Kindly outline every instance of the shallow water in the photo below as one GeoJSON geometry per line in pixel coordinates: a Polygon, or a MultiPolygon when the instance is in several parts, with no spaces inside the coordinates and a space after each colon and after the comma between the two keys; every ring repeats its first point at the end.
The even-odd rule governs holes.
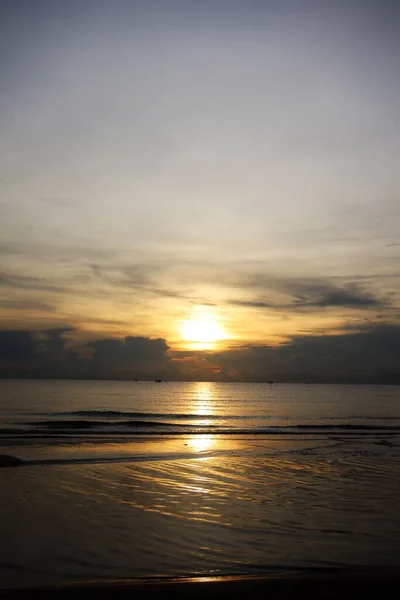
{"type": "Polygon", "coordinates": [[[1,454],[13,454],[27,461],[23,466],[0,470],[0,510],[1,514],[0,587],[14,587],[68,581],[170,575],[256,573],[295,568],[308,569],[339,566],[400,566],[400,520],[398,510],[400,495],[400,443],[397,429],[387,429],[400,417],[399,388],[358,386],[263,386],[219,384],[137,384],[138,398],[132,391],[132,384],[76,382],[0,382],[3,393],[8,390],[8,400],[2,403],[3,425],[10,433],[3,434],[1,454]],[[51,429],[42,434],[29,424],[46,414],[46,420],[72,420],[70,412],[106,410],[142,413],[173,414],[205,414],[213,426],[219,417],[232,417],[228,434],[199,433],[196,427],[184,432],[147,431],[130,434],[117,428],[110,432],[94,427],[86,431],[51,429]],[[320,427],[331,423],[345,425],[371,425],[373,429],[320,427]],[[317,425],[309,429],[286,429],[290,425],[317,425]],[[278,429],[266,434],[271,421],[278,429]]]}

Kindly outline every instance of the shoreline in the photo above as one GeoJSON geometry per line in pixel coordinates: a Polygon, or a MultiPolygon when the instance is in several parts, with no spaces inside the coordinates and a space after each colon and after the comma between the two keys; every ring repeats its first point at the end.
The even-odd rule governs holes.
{"type": "Polygon", "coordinates": [[[241,597],[245,594],[278,594],[280,599],[300,597],[304,594],[308,594],[313,598],[337,598],[339,594],[347,594],[354,585],[354,591],[365,598],[392,598],[400,596],[400,569],[384,568],[367,568],[325,569],[309,572],[291,570],[285,573],[272,573],[261,575],[238,575],[202,576],[173,578],[168,577],[122,580],[78,582],[47,586],[0,590],[0,598],[21,598],[28,597],[38,592],[44,597],[56,594],[58,598],[62,597],[69,598],[77,593],[104,592],[112,593],[113,597],[121,597],[141,593],[150,593],[153,597],[181,599],[179,598],[203,598],[205,593],[208,598],[224,598],[241,597]]]}

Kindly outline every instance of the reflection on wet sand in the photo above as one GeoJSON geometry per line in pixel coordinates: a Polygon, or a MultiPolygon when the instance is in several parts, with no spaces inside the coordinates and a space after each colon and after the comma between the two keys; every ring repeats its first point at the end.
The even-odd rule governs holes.
{"type": "MultiPolygon", "coordinates": [[[[31,585],[59,581],[61,577],[69,581],[88,578],[151,576],[217,572],[233,574],[261,570],[268,564],[320,567],[322,560],[335,564],[372,565],[379,559],[381,565],[396,565],[398,560],[398,457],[396,449],[374,446],[376,453],[343,449],[326,445],[321,447],[318,440],[292,440],[293,447],[288,447],[287,440],[235,439],[223,436],[189,434],[183,437],[147,440],[139,439],[123,444],[99,445],[99,461],[92,464],[25,466],[3,474],[0,503],[5,514],[3,564],[15,564],[25,569],[24,578],[31,585]],[[117,457],[131,452],[131,461],[100,464],[103,459],[114,453],[117,457]]],[[[9,568],[0,576],[0,585],[18,585],[20,571],[9,568]]],[[[74,450],[89,454],[89,445],[74,450]]],[[[60,448],[59,452],[72,453],[72,448],[60,448]]]]}
{"type": "Polygon", "coordinates": [[[218,444],[218,440],[215,436],[208,434],[195,434],[188,439],[187,444],[188,446],[198,452],[202,452],[216,449],[218,444]]]}

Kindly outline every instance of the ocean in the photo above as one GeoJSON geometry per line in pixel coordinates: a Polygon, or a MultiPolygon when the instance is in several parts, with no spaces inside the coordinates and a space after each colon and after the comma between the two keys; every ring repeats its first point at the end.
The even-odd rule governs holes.
{"type": "Polygon", "coordinates": [[[1,380],[0,385],[0,454],[20,458],[20,465],[0,470],[0,588],[15,588],[64,582],[101,581],[182,576],[277,573],[295,570],[366,567],[400,567],[400,387],[388,386],[146,382],[1,380]]]}

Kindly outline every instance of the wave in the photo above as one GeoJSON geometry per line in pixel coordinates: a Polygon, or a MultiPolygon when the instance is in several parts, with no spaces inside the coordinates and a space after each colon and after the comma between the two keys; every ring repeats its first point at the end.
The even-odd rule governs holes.
{"type": "Polygon", "coordinates": [[[293,428],[298,429],[298,428],[310,430],[311,429],[318,430],[316,429],[328,430],[358,430],[362,431],[366,430],[377,431],[385,430],[396,431],[400,431],[400,426],[375,425],[353,424],[323,424],[319,425],[309,424],[303,424],[301,425],[287,426],[287,428],[293,428]]]}
{"type": "Polygon", "coordinates": [[[18,427],[0,428],[0,434],[24,436],[32,435],[36,436],[79,434],[92,435],[90,434],[106,435],[110,434],[127,435],[153,434],[157,435],[172,434],[176,435],[193,434],[252,435],[298,435],[313,434],[317,435],[342,434],[366,435],[370,434],[395,435],[400,433],[400,425],[340,424],[319,424],[311,423],[291,425],[269,426],[263,425],[248,427],[242,425],[236,427],[213,424],[196,424],[143,420],[87,420],[82,419],[78,420],[49,420],[20,423],[18,427]]]}
{"type": "Polygon", "coordinates": [[[134,420],[120,421],[102,421],[98,420],[94,421],[76,420],[50,420],[29,423],[31,426],[35,426],[59,429],[84,429],[108,427],[116,426],[121,427],[172,428],[170,427],[206,430],[213,430],[217,429],[226,432],[244,431],[249,432],[253,431],[258,432],[273,433],[287,430],[328,431],[326,430],[341,431],[400,431],[400,426],[396,425],[376,425],[354,424],[301,424],[280,426],[242,427],[223,427],[211,424],[201,425],[194,425],[177,423],[173,423],[162,421],[134,420]]]}
{"type": "Polygon", "coordinates": [[[119,463],[147,462],[163,460],[175,460],[201,458],[217,455],[222,455],[228,453],[223,451],[219,452],[206,451],[202,451],[201,454],[194,452],[180,452],[164,454],[151,453],[143,454],[137,454],[105,456],[99,455],[94,457],[90,456],[56,458],[54,457],[34,459],[22,459],[13,455],[0,455],[0,468],[13,468],[25,466],[50,466],[96,464],[119,463]]]}
{"type": "MultiPolygon", "coordinates": [[[[53,412],[30,412],[22,414],[29,416],[35,416],[47,417],[51,419],[55,417],[63,417],[67,418],[80,417],[89,419],[93,418],[118,419],[158,419],[197,420],[242,421],[251,421],[271,418],[284,421],[293,420],[292,416],[275,414],[269,415],[264,413],[247,415],[232,414],[192,413],[166,412],[136,411],[123,411],[104,409],[93,409],[89,410],[84,410],[53,412]]],[[[369,415],[357,414],[344,416],[336,415],[322,415],[313,417],[317,422],[328,421],[352,421],[356,420],[369,421],[400,421],[400,417],[383,415],[369,415]]],[[[295,419],[298,421],[307,421],[308,417],[296,415],[295,419]]],[[[11,413],[10,414],[21,415],[21,412],[11,413]]]]}
{"type": "Polygon", "coordinates": [[[80,410],[76,411],[33,413],[29,413],[30,415],[66,417],[85,417],[89,418],[93,417],[118,418],[123,418],[127,417],[136,418],[147,418],[152,419],[173,418],[181,420],[206,420],[210,419],[229,420],[233,420],[253,418],[252,416],[228,415],[205,414],[195,413],[164,413],[140,411],[126,411],[104,410],[80,410]]]}
{"type": "MultiPolygon", "coordinates": [[[[190,425],[169,423],[164,422],[143,420],[116,421],[100,421],[98,420],[94,421],[76,420],[72,421],[62,420],[49,420],[47,421],[42,421],[29,423],[33,426],[43,427],[53,429],[84,429],[117,427],[148,427],[152,428],[165,427],[191,427],[190,425]]],[[[211,424],[207,427],[213,427],[211,424]]]]}

